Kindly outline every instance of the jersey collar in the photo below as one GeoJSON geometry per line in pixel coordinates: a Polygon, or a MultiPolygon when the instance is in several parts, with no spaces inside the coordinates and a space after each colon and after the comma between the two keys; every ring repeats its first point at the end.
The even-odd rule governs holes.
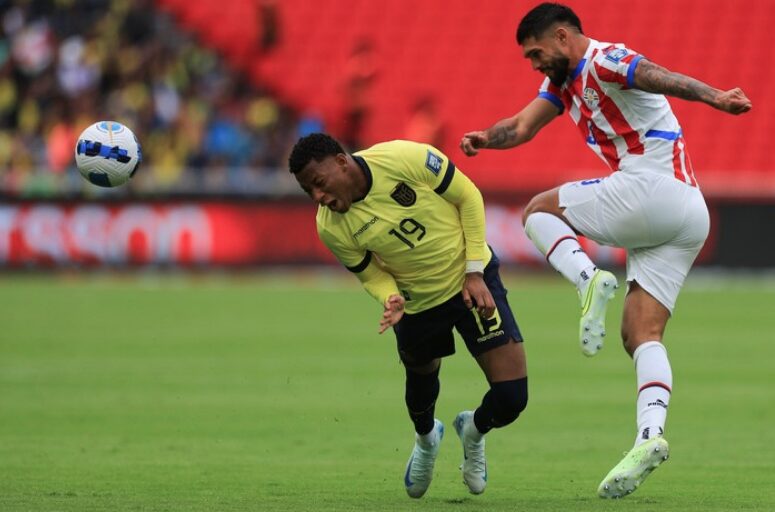
{"type": "Polygon", "coordinates": [[[367,196],[370,191],[372,187],[373,182],[373,178],[372,173],[366,161],[361,157],[356,155],[352,155],[353,159],[358,165],[365,177],[367,182],[367,190],[365,196],[360,198],[353,201],[356,202],[363,200],[367,196]]]}
{"type": "Polygon", "coordinates": [[[569,83],[573,83],[579,75],[583,70],[586,64],[597,41],[590,38],[588,46],[585,52],[584,56],[579,62],[569,78],[569,83]]]}

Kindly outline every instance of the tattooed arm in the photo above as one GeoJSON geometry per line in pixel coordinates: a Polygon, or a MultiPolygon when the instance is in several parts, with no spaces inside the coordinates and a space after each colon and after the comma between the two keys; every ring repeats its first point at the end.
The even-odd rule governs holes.
{"type": "Polygon", "coordinates": [[[475,156],[480,149],[505,149],[512,148],[529,141],[535,136],[537,132],[557,116],[559,112],[558,108],[552,103],[541,98],[536,98],[515,116],[501,120],[487,130],[468,132],[461,138],[460,149],[468,156],[475,156]]]}
{"type": "Polygon", "coordinates": [[[679,73],[672,72],[643,58],[637,65],[634,75],[634,84],[635,88],[648,92],[667,95],[691,101],[700,101],[720,110],[734,114],[745,113],[751,109],[751,102],[740,88],[723,91],[712,87],[698,80],[679,73]]]}

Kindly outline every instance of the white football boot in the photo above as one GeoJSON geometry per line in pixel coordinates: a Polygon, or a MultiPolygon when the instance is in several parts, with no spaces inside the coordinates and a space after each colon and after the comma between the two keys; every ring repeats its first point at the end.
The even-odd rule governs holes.
{"type": "Polygon", "coordinates": [[[464,483],[472,494],[480,494],[484,492],[487,482],[487,468],[485,454],[485,440],[483,434],[479,433],[474,423],[474,415],[473,411],[464,411],[458,414],[454,422],[454,427],[461,441],[463,449],[463,461],[461,467],[463,479],[464,483]]]}
{"type": "Polygon", "coordinates": [[[426,436],[421,436],[415,433],[415,444],[411,455],[406,467],[404,478],[405,487],[408,495],[413,498],[421,498],[425,493],[430,485],[432,478],[434,465],[444,433],[444,426],[438,419],[434,419],[434,426],[430,433],[426,436]]]}

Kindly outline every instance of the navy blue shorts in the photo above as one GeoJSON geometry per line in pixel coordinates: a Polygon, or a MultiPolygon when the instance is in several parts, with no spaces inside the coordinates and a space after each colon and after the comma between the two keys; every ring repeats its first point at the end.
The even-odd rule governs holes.
{"type": "Polygon", "coordinates": [[[499,276],[499,261],[494,252],[491,260],[484,270],[484,280],[492,295],[497,308],[496,313],[490,318],[485,320],[481,319],[475,309],[469,310],[464,303],[461,292],[439,305],[416,314],[405,314],[399,322],[394,326],[399,354],[405,365],[414,366],[422,365],[434,359],[444,357],[455,353],[453,327],[461,335],[470,353],[475,357],[489,350],[507,343],[511,340],[522,342],[522,337],[506,297],[507,292],[499,276]]]}

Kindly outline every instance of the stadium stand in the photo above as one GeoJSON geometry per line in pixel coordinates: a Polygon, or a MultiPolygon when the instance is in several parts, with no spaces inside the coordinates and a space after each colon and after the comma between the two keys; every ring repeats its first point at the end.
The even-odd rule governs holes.
{"type": "MultiPolygon", "coordinates": [[[[531,70],[514,41],[515,26],[533,2],[438,0],[373,2],[344,0],[11,0],[0,3],[0,220],[0,266],[191,264],[244,265],[332,261],[314,233],[315,206],[306,200],[285,167],[287,152],[300,134],[326,129],[355,150],[380,140],[404,137],[436,143],[474,179],[487,197],[488,238],[506,263],[537,265],[543,261],[521,228],[522,207],[531,194],[570,179],[606,175],[609,171],[578,139],[577,131],[566,118],[551,124],[530,144],[510,152],[484,152],[473,160],[463,157],[456,145],[464,131],[486,127],[533,99],[542,77],[531,70]],[[133,128],[143,144],[145,162],[131,185],[103,191],[86,183],[74,168],[73,149],[79,131],[99,119],[116,119],[133,128]]],[[[588,35],[626,43],[657,62],[724,88],[741,86],[753,101],[753,111],[737,119],[702,105],[673,101],[714,220],[700,263],[771,267],[770,250],[738,250],[761,245],[761,228],[774,215],[775,175],[767,139],[775,122],[775,108],[766,88],[774,72],[762,55],[775,14],[770,0],[648,0],[626,3],[615,0],[572,0],[588,35]]],[[[622,252],[590,244],[585,250],[602,263],[623,263],[622,252]]]]}
{"type": "MultiPolygon", "coordinates": [[[[464,159],[455,147],[463,131],[486,126],[514,111],[534,96],[541,79],[521,56],[514,39],[515,26],[531,3],[497,0],[476,3],[460,0],[393,0],[379,3],[338,0],[285,0],[276,3],[269,0],[158,0],[158,4],[173,13],[189,28],[230,56],[230,62],[248,68],[251,76],[300,111],[320,116],[334,133],[346,134],[354,49],[365,40],[371,44],[372,81],[358,99],[365,104],[361,144],[404,136],[411,106],[427,96],[435,98],[445,133],[443,148],[458,160],[464,159]],[[245,57],[261,38],[261,10],[270,4],[280,37],[269,51],[255,50],[251,59],[245,57]]],[[[769,29],[775,22],[775,11],[770,0],[657,0],[624,4],[618,0],[577,0],[570,2],[580,16],[587,34],[603,40],[623,42],[664,66],[694,76],[722,88],[741,86],[754,102],[754,111],[741,119],[723,115],[704,106],[674,100],[702,186],[709,195],[772,196],[775,192],[775,171],[766,140],[773,129],[775,109],[766,88],[772,77],[772,67],[763,63],[761,53],[767,46],[769,29]]],[[[486,189],[541,189],[574,178],[608,174],[601,162],[582,146],[572,125],[566,121],[551,124],[534,142],[516,152],[490,153],[459,163],[486,189]]]]}
{"type": "MultiPolygon", "coordinates": [[[[514,112],[534,96],[542,77],[531,70],[514,41],[515,26],[531,3],[491,0],[474,5],[460,0],[393,0],[379,3],[342,0],[137,0],[22,0],[0,3],[0,190],[8,197],[95,194],[74,172],[71,147],[81,128],[98,119],[114,118],[130,125],[143,142],[147,168],[123,194],[202,193],[260,195],[295,192],[283,168],[287,151],[299,134],[326,128],[355,150],[379,140],[407,137],[438,143],[487,192],[528,193],[572,179],[608,174],[606,167],[579,142],[575,128],[565,119],[551,124],[532,143],[514,152],[486,152],[468,160],[456,149],[459,138],[466,130],[482,128],[514,112]]],[[[775,174],[767,139],[775,125],[775,108],[766,88],[774,72],[760,56],[775,17],[770,0],[655,0],[624,5],[618,0],[574,0],[588,35],[611,41],[624,41],[658,63],[725,88],[741,85],[753,101],[754,111],[738,119],[700,105],[674,100],[699,180],[708,196],[775,197],[775,174]]]]}
{"type": "MultiPolygon", "coordinates": [[[[277,193],[294,185],[283,170],[288,150],[297,137],[297,120],[295,112],[240,74],[235,66],[230,66],[206,45],[200,45],[149,0],[83,0],[78,2],[37,0],[0,3],[0,189],[6,197],[42,197],[90,195],[160,195],[172,193],[247,194],[277,193]],[[73,149],[80,130],[99,119],[116,119],[131,127],[142,141],[145,163],[130,186],[115,190],[101,190],[86,184],[74,169],[73,149]]],[[[217,46],[218,38],[205,42],[217,46]]]]}

